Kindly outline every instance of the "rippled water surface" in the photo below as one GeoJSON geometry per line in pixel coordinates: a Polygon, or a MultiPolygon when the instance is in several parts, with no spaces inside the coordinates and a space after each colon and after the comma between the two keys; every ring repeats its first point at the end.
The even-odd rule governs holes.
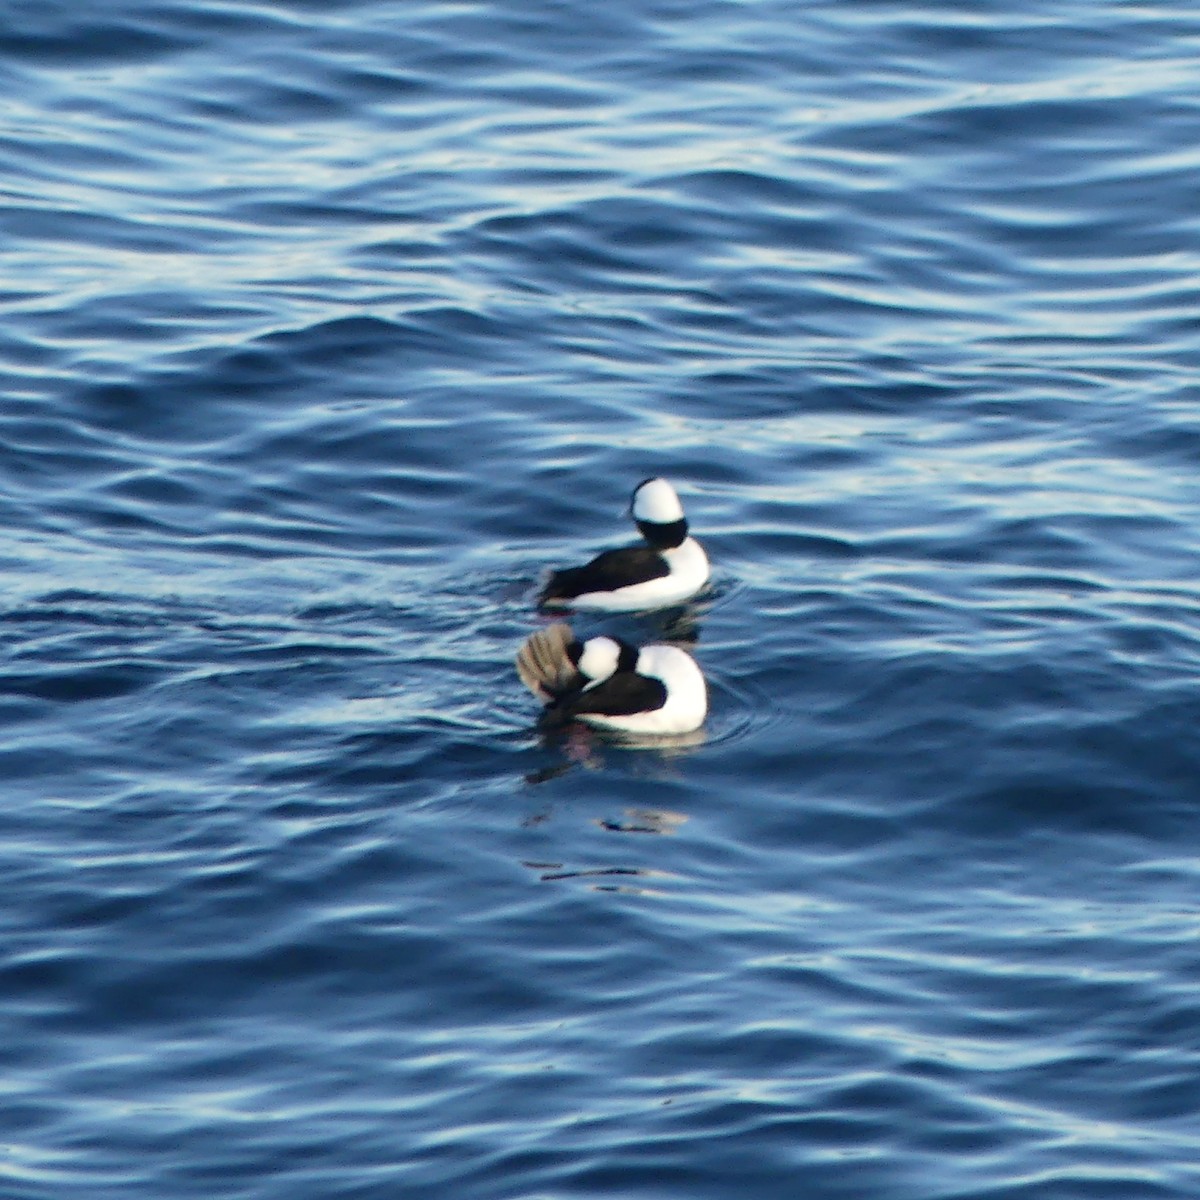
{"type": "Polygon", "coordinates": [[[13,1200],[524,1198],[1147,1200],[1200,1196],[1199,750],[1200,12],[1193,3],[1066,0],[908,4],[732,0],[494,1],[15,0],[0,29],[0,369],[0,771],[2,1079],[0,1193],[13,1200]],[[700,744],[651,750],[540,741],[512,665],[541,571],[626,539],[629,489],[650,473],[674,480],[716,567],[712,592],[686,613],[579,622],[640,637],[687,632],[712,686],[712,718],[700,744]]]}

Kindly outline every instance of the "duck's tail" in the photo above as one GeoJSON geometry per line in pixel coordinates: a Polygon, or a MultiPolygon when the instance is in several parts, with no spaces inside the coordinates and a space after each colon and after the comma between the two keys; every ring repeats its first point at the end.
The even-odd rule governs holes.
{"type": "Polygon", "coordinates": [[[538,699],[548,704],[578,684],[579,675],[575,665],[567,654],[567,647],[575,640],[570,626],[563,622],[557,622],[530,635],[516,656],[516,669],[521,680],[538,699]]]}

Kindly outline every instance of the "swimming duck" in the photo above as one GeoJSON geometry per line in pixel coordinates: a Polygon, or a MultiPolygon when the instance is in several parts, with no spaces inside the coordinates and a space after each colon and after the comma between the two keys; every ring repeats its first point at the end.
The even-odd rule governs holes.
{"type": "Polygon", "coordinates": [[[653,609],[679,604],[696,594],[708,580],[711,566],[701,545],[688,534],[688,524],[674,487],[661,477],[643,480],[632,493],[630,511],[645,542],[604,552],[582,566],[553,570],[538,599],[541,607],[618,612],[653,609]]]}

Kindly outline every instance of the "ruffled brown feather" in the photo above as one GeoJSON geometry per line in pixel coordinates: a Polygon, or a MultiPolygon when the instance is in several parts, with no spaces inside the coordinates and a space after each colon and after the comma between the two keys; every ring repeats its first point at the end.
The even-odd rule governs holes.
{"type": "Polygon", "coordinates": [[[579,683],[579,673],[567,653],[567,647],[575,640],[570,626],[562,622],[557,622],[530,635],[516,656],[516,669],[521,680],[541,702],[550,703],[579,683]]]}

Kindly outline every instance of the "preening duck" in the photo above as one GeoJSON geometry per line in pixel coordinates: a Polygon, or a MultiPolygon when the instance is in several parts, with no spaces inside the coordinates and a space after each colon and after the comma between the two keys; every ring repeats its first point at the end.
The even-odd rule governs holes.
{"type": "Polygon", "coordinates": [[[707,688],[698,664],[686,651],[669,644],[653,643],[639,648],[613,637],[599,636],[580,643],[566,623],[557,623],[528,637],[516,659],[517,673],[529,689],[546,707],[541,721],[554,727],[578,720],[590,726],[633,734],[684,734],[698,729],[707,715],[707,688]]]}

